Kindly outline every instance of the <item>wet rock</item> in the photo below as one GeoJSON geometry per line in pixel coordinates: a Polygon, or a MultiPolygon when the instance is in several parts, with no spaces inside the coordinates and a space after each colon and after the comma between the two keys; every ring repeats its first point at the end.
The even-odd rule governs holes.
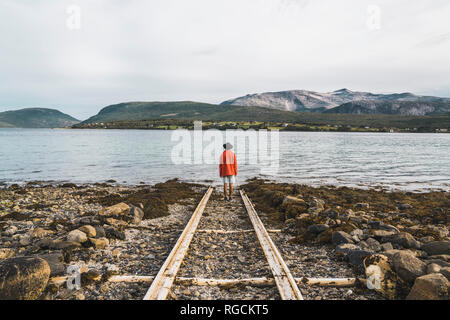
{"type": "Polygon", "coordinates": [[[430,255],[441,255],[445,254],[446,255],[450,255],[450,241],[434,241],[422,245],[422,249],[430,255]]]}
{"type": "Polygon", "coordinates": [[[344,243],[337,246],[336,246],[335,250],[338,255],[347,255],[349,251],[356,250],[360,249],[357,245],[349,243],[344,243]]]}
{"type": "Polygon", "coordinates": [[[335,245],[337,245],[345,243],[354,243],[351,236],[347,233],[342,231],[337,231],[332,234],[332,243],[335,245]]]}
{"type": "Polygon", "coordinates": [[[89,238],[89,240],[96,249],[102,249],[108,246],[109,244],[109,240],[106,238],[98,238],[100,239],[93,238],[89,238]]]}
{"type": "Polygon", "coordinates": [[[46,230],[42,228],[38,227],[40,228],[35,228],[31,233],[31,238],[36,239],[41,239],[46,237],[54,233],[54,232],[50,230],[46,230]]]}
{"type": "Polygon", "coordinates": [[[363,267],[363,263],[364,259],[372,255],[375,252],[368,250],[361,249],[357,249],[355,250],[351,250],[347,253],[347,257],[350,264],[356,267],[361,268],[363,267]]]}
{"type": "Polygon", "coordinates": [[[409,248],[413,248],[420,249],[421,246],[419,242],[410,234],[406,232],[400,232],[400,233],[389,236],[382,239],[382,242],[391,242],[392,244],[396,244],[408,249],[409,248]]]}
{"type": "Polygon", "coordinates": [[[371,251],[377,252],[381,251],[382,248],[379,242],[373,238],[368,238],[368,239],[364,241],[367,243],[368,247],[371,251]]]}
{"type": "Polygon", "coordinates": [[[93,226],[89,225],[84,225],[77,230],[79,230],[84,233],[85,233],[87,237],[95,237],[97,233],[95,228],[93,226]]]}
{"type": "Polygon", "coordinates": [[[391,225],[385,223],[381,221],[372,221],[374,222],[369,222],[368,225],[369,228],[372,229],[382,230],[393,231],[397,233],[399,232],[398,228],[395,227],[391,225]]]}
{"type": "Polygon", "coordinates": [[[415,280],[414,285],[406,299],[409,300],[449,300],[449,295],[448,291],[449,289],[449,283],[446,277],[441,274],[437,273],[433,273],[419,277],[415,280]]]}
{"type": "Polygon", "coordinates": [[[309,233],[318,234],[325,231],[329,229],[329,226],[326,224],[316,224],[308,227],[307,230],[309,233]]]}
{"type": "Polygon", "coordinates": [[[3,260],[11,258],[15,256],[16,254],[15,250],[14,250],[10,248],[0,248],[0,261],[3,260]]]}
{"type": "Polygon", "coordinates": [[[50,275],[50,268],[47,262],[42,259],[34,257],[19,257],[4,260],[0,262],[0,300],[33,300],[39,297],[46,286],[50,275]]]}
{"type": "Polygon", "coordinates": [[[428,265],[427,264],[426,271],[427,274],[436,273],[440,272],[441,268],[438,264],[432,263],[428,265]]]}
{"type": "Polygon", "coordinates": [[[87,241],[87,235],[83,232],[79,230],[74,230],[70,232],[69,232],[67,236],[67,241],[74,242],[82,243],[86,241],[87,241]]]}
{"type": "Polygon", "coordinates": [[[104,228],[101,226],[95,226],[96,234],[96,236],[101,238],[102,237],[106,237],[106,234],[104,228]]]}
{"type": "Polygon", "coordinates": [[[121,203],[105,208],[99,211],[99,215],[101,216],[110,217],[127,216],[130,212],[131,209],[129,205],[125,203],[121,202],[121,203]]]}
{"type": "Polygon", "coordinates": [[[144,216],[144,211],[140,208],[135,206],[131,206],[131,207],[128,219],[131,223],[135,224],[139,224],[142,220],[144,216]]]}
{"type": "Polygon", "coordinates": [[[390,242],[386,242],[386,243],[381,244],[381,247],[383,251],[386,251],[393,250],[393,247],[391,243],[390,242]]]}
{"type": "Polygon", "coordinates": [[[48,264],[50,268],[50,276],[58,276],[63,275],[66,273],[66,269],[64,263],[64,258],[62,252],[58,251],[59,252],[55,252],[47,254],[42,254],[35,256],[44,260],[48,263],[48,264]]]}
{"type": "Polygon", "coordinates": [[[412,283],[416,278],[421,276],[426,273],[426,264],[412,254],[408,251],[400,251],[395,253],[392,259],[394,269],[400,277],[404,281],[412,283]]]}
{"type": "Polygon", "coordinates": [[[397,233],[396,231],[380,230],[372,230],[371,233],[371,235],[377,239],[382,240],[383,238],[387,238],[396,234],[397,233]]]}

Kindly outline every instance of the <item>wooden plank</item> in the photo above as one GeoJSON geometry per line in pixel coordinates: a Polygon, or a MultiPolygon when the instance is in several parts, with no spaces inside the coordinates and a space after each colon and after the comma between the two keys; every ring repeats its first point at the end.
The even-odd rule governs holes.
{"type": "Polygon", "coordinates": [[[210,196],[213,190],[213,186],[210,186],[197,207],[177,242],[161,268],[154,280],[151,286],[144,297],[144,300],[165,300],[173,283],[179,268],[188,250],[189,246],[210,196]]]}
{"type": "MultiPolygon", "coordinates": [[[[227,279],[196,278],[189,277],[176,277],[174,283],[185,285],[208,286],[228,286],[239,285],[262,286],[272,286],[276,284],[274,279],[265,277],[255,278],[227,279]]],[[[316,278],[300,277],[294,279],[297,284],[306,285],[311,285],[333,287],[350,287],[355,285],[358,281],[365,283],[366,279],[348,278],[316,278]]],[[[116,275],[109,278],[107,282],[118,283],[122,282],[129,283],[143,283],[152,282],[155,278],[154,276],[116,275]]],[[[50,283],[58,284],[63,283],[67,280],[67,277],[59,277],[50,279],[50,283]]]]}
{"type": "Polygon", "coordinates": [[[284,300],[304,300],[290,271],[284,261],[279,251],[271,239],[262,222],[258,216],[250,200],[243,190],[239,190],[247,211],[260,243],[268,262],[273,275],[281,297],[284,300]]]}
{"type": "MultiPolygon", "coordinates": [[[[201,229],[196,231],[198,233],[209,233],[226,234],[245,233],[253,233],[255,232],[254,228],[253,230],[228,230],[208,229],[201,229]]],[[[270,229],[266,231],[270,233],[278,233],[282,231],[279,229],[270,229]]]]}

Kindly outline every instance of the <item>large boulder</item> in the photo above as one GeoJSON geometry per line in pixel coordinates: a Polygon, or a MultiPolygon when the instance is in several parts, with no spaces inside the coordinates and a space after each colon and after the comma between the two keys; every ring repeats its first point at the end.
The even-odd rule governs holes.
{"type": "Polygon", "coordinates": [[[326,224],[317,224],[313,225],[310,225],[307,229],[308,232],[314,234],[318,234],[325,231],[329,229],[329,226],[326,224]]]}
{"type": "Polygon", "coordinates": [[[0,262],[0,300],[33,300],[39,297],[46,286],[51,272],[48,263],[43,259],[35,257],[18,257],[4,260],[0,262]]]}
{"type": "Polygon", "coordinates": [[[412,254],[408,251],[400,251],[395,253],[392,259],[394,269],[401,279],[412,284],[416,278],[421,276],[426,273],[426,264],[412,254]]]}
{"type": "Polygon", "coordinates": [[[84,233],[85,233],[87,237],[95,237],[96,235],[96,230],[93,226],[89,225],[84,225],[77,230],[79,230],[84,233]]]}
{"type": "Polygon", "coordinates": [[[122,202],[122,203],[117,204],[103,209],[99,211],[99,215],[101,216],[110,217],[127,216],[130,212],[131,208],[128,204],[122,202]]]}
{"type": "Polygon", "coordinates": [[[351,243],[353,244],[354,242],[352,238],[348,233],[341,231],[337,231],[332,234],[332,243],[337,246],[337,245],[345,243],[351,243]]]}
{"type": "Polygon", "coordinates": [[[347,254],[348,262],[352,265],[358,268],[363,269],[363,265],[364,259],[371,256],[374,252],[372,251],[361,249],[357,249],[355,250],[350,250],[347,254]]]}
{"type": "Polygon", "coordinates": [[[421,249],[431,256],[434,255],[450,255],[450,241],[434,241],[422,245],[421,249]]]}
{"type": "Polygon", "coordinates": [[[410,248],[420,249],[421,246],[419,242],[410,234],[406,232],[399,232],[401,233],[394,234],[390,236],[383,238],[382,242],[391,242],[392,244],[396,244],[401,246],[407,249],[410,248]]]}
{"type": "Polygon", "coordinates": [[[72,230],[74,231],[69,232],[67,236],[67,241],[74,242],[83,243],[83,242],[87,241],[87,234],[79,230],[72,230]]]}
{"type": "Polygon", "coordinates": [[[449,300],[449,282],[446,277],[439,273],[434,273],[419,277],[415,280],[414,285],[406,299],[409,300],[449,300]]]}

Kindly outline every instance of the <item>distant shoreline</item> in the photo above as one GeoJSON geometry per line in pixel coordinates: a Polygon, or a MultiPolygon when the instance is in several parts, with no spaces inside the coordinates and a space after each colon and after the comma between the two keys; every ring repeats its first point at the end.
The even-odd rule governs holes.
{"type": "MultiPolygon", "coordinates": [[[[222,130],[236,129],[247,130],[251,129],[256,130],[266,129],[267,130],[277,130],[281,132],[375,132],[392,133],[396,132],[407,133],[446,133],[450,132],[450,128],[445,127],[439,128],[432,126],[411,127],[401,126],[391,126],[369,125],[363,122],[359,125],[339,124],[313,123],[285,122],[277,121],[202,121],[202,129],[205,130],[211,129],[222,130]]],[[[106,122],[94,123],[81,123],[66,128],[77,129],[119,129],[124,130],[128,129],[145,130],[172,130],[181,129],[194,130],[194,120],[182,120],[168,119],[166,120],[139,120],[133,121],[127,120],[106,122]]]]}

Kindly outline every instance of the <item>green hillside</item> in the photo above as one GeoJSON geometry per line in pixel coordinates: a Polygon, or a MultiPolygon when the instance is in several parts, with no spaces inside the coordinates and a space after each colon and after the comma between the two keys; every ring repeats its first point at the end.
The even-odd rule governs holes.
{"type": "Polygon", "coordinates": [[[55,109],[37,108],[27,108],[25,109],[2,112],[0,114],[0,127],[36,128],[54,128],[72,126],[80,121],[55,109]]]}
{"type": "Polygon", "coordinates": [[[440,128],[450,128],[450,114],[423,116],[414,116],[367,114],[327,114],[291,112],[261,107],[226,105],[217,105],[193,102],[131,102],[108,106],[102,109],[98,114],[75,126],[77,128],[103,128],[107,122],[109,128],[138,128],[157,127],[158,123],[143,123],[142,120],[151,120],[164,121],[165,125],[169,125],[171,120],[233,121],[248,121],[271,122],[298,124],[303,124],[311,126],[342,126],[384,128],[425,128],[429,130],[440,128]]]}
{"type": "Polygon", "coordinates": [[[132,102],[113,105],[104,108],[96,115],[81,123],[92,123],[128,120],[163,119],[219,120],[230,121],[249,121],[257,119],[261,121],[291,121],[299,115],[293,112],[289,112],[260,107],[249,107],[217,105],[185,101],[180,102],[132,102]]]}

